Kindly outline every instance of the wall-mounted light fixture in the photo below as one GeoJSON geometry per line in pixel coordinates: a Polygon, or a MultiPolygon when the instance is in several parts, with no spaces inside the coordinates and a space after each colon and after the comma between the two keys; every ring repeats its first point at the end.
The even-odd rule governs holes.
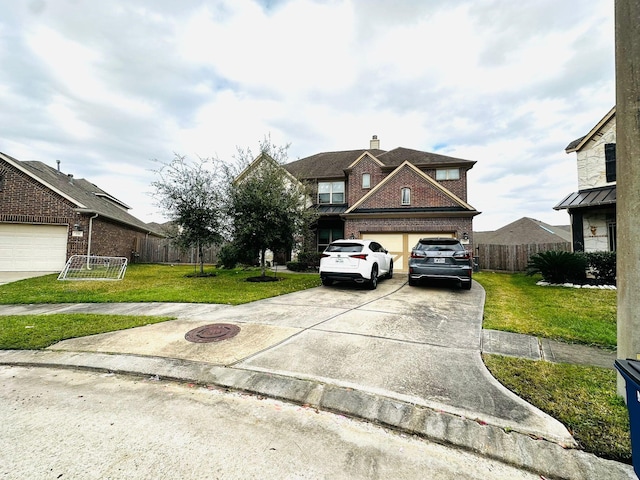
{"type": "Polygon", "coordinates": [[[462,236],[462,239],[466,241],[469,240],[469,236],[467,232],[464,232],[462,236]]]}

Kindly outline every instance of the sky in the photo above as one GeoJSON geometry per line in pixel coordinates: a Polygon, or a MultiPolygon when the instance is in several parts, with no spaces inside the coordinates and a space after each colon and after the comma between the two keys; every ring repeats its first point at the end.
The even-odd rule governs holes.
{"type": "Polygon", "coordinates": [[[109,0],[0,0],[0,151],[20,160],[37,160],[70,174],[90,181],[131,207],[130,213],[146,222],[167,220],[151,196],[159,167],[179,154],[193,160],[210,157],[233,163],[238,148],[257,150],[266,136],[277,146],[289,145],[289,161],[322,152],[368,148],[372,135],[377,135],[384,150],[403,147],[477,161],[468,174],[468,202],[482,213],[474,219],[474,231],[494,230],[525,216],[556,225],[569,225],[567,211],[555,212],[552,207],[577,188],[576,158],[563,150],[573,140],[586,134],[615,105],[614,0],[216,0],[109,0]]]}

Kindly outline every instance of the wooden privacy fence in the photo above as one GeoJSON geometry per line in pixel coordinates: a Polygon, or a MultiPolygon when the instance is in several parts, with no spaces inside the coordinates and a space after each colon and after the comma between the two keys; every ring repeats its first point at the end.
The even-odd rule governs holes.
{"type": "MultiPolygon", "coordinates": [[[[199,263],[197,248],[193,247],[184,251],[178,248],[167,238],[149,237],[138,242],[136,251],[136,255],[132,255],[132,262],[137,263],[199,263]]],[[[220,247],[205,247],[203,253],[204,263],[213,264],[217,263],[217,254],[220,247]]]]}
{"type": "Polygon", "coordinates": [[[561,242],[559,243],[529,244],[511,245],[482,244],[476,245],[479,269],[484,270],[496,270],[514,272],[525,271],[530,256],[537,253],[550,250],[561,251],[571,251],[571,246],[570,242],[561,242]]]}

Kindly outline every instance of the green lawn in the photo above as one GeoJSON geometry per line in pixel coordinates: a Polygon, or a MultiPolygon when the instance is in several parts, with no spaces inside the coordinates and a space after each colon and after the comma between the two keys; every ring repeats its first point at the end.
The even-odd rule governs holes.
{"type": "Polygon", "coordinates": [[[516,273],[512,274],[485,272],[479,272],[473,276],[486,290],[486,300],[484,316],[484,328],[528,334],[573,343],[595,345],[607,348],[615,348],[617,343],[616,330],[616,290],[577,289],[562,287],[543,287],[535,285],[540,277],[516,273]]]}
{"type": "MultiPolygon", "coordinates": [[[[586,366],[559,364],[493,355],[483,355],[484,361],[495,378],[518,395],[563,423],[571,432],[584,450],[603,457],[630,463],[631,459],[628,414],[623,399],[617,396],[615,370],[586,366]]],[[[576,289],[560,287],[542,287],[535,284],[540,278],[517,274],[480,272],[473,276],[486,290],[484,328],[528,334],[574,343],[588,344],[613,349],[616,345],[616,292],[608,290],[576,289]]]]}
{"type": "Polygon", "coordinates": [[[66,339],[126,329],[160,322],[172,319],[171,317],[136,316],[114,315],[82,314],[53,314],[51,315],[24,315],[0,316],[0,349],[42,349],[66,339]]]}
{"type": "Polygon", "coordinates": [[[258,269],[239,270],[217,270],[211,266],[205,270],[216,275],[207,277],[186,277],[194,272],[194,266],[182,266],[135,264],[128,266],[124,280],[118,281],[59,281],[56,274],[29,279],[0,286],[0,304],[58,303],[157,302],[242,304],[320,285],[319,274],[277,274],[281,281],[273,282],[247,282],[246,278],[261,275],[258,269]]]}

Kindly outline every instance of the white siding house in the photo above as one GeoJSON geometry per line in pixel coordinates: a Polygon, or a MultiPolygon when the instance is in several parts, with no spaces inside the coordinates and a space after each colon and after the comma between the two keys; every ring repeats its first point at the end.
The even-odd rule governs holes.
{"type": "Polygon", "coordinates": [[[568,153],[576,152],[578,184],[578,191],[567,195],[554,209],[558,210],[567,209],[571,219],[573,251],[614,251],[616,247],[616,123],[614,106],[588,134],[570,143],[564,150],[568,153]]]}

